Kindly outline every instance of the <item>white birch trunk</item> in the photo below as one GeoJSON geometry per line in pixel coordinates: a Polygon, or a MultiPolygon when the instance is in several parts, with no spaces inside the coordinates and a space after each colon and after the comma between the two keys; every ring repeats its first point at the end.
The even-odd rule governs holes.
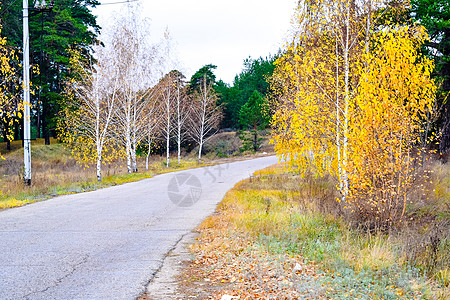
{"type": "Polygon", "coordinates": [[[203,138],[200,139],[199,147],[198,158],[198,162],[201,163],[201,156],[203,144],[203,138]]]}
{"type": "Polygon", "coordinates": [[[170,148],[169,150],[170,144],[170,89],[170,83],[169,81],[168,91],[167,89],[166,108],[166,114],[167,112],[166,119],[167,123],[166,124],[166,166],[168,169],[170,162],[170,148]]]}
{"type": "Polygon", "coordinates": [[[133,174],[134,173],[138,172],[136,158],[136,149],[133,145],[131,148],[132,170],[133,174]]]}
{"type": "Polygon", "coordinates": [[[342,170],[341,153],[340,129],[341,125],[340,118],[339,92],[339,59],[338,38],[336,34],[336,141],[337,151],[338,169],[339,183],[340,187],[340,191],[343,192],[342,170]]]}
{"type": "Polygon", "coordinates": [[[130,139],[127,139],[126,144],[126,155],[127,167],[127,171],[128,173],[132,173],[132,169],[131,154],[131,144],[129,140],[130,139]]]}
{"type": "Polygon", "coordinates": [[[137,109],[136,105],[138,102],[138,100],[134,98],[133,114],[132,133],[132,153],[131,151],[132,165],[133,173],[134,173],[138,172],[136,156],[136,151],[138,144],[137,135],[138,125],[137,127],[137,122],[139,122],[137,115],[137,109]]]}
{"type": "MultiPolygon", "coordinates": [[[[96,148],[97,158],[96,162],[97,162],[96,166],[97,170],[97,181],[100,182],[102,181],[101,169],[102,155],[102,142],[100,136],[99,128],[99,124],[97,121],[96,136],[97,134],[96,144],[96,148]]],[[[99,117],[99,114],[96,116],[99,117]]]]}
{"type": "Polygon", "coordinates": [[[368,9],[367,16],[365,32],[366,30],[365,48],[365,53],[367,54],[369,51],[370,33],[371,23],[372,9],[372,5],[371,0],[369,0],[368,3],[368,9]]]}
{"type": "Polygon", "coordinates": [[[132,172],[134,173],[138,172],[137,166],[136,155],[137,143],[136,134],[135,129],[136,131],[136,122],[134,119],[133,124],[133,129],[131,143],[131,152],[132,168],[132,172]]]}
{"type": "Polygon", "coordinates": [[[131,101],[129,93],[126,97],[128,97],[128,99],[126,99],[126,105],[125,103],[126,108],[125,112],[126,116],[125,117],[126,121],[125,128],[125,142],[127,165],[127,173],[132,173],[131,151],[131,101]]]}
{"type": "Polygon", "coordinates": [[[149,166],[149,159],[151,151],[151,147],[152,139],[149,138],[148,141],[148,152],[146,156],[146,169],[148,172],[149,166]]]}
{"type": "Polygon", "coordinates": [[[102,149],[99,147],[97,147],[97,165],[96,163],[97,171],[97,181],[100,182],[102,181],[101,167],[102,157],[102,149]]]}
{"type": "Polygon", "coordinates": [[[177,148],[178,156],[178,165],[182,164],[181,163],[181,129],[182,123],[181,125],[180,106],[180,89],[178,81],[177,83],[177,142],[178,150],[177,148]]]}
{"type": "Polygon", "coordinates": [[[216,129],[219,125],[222,115],[220,108],[216,104],[217,97],[211,87],[207,85],[205,77],[199,92],[196,96],[195,102],[191,108],[190,118],[189,116],[190,124],[190,128],[189,133],[193,139],[199,146],[198,153],[198,161],[201,163],[202,152],[204,144],[215,132],[216,129]]]}
{"type": "Polygon", "coordinates": [[[95,138],[96,148],[97,158],[96,162],[97,174],[97,182],[101,182],[102,178],[101,173],[101,160],[102,148],[100,130],[100,100],[98,97],[98,93],[95,97],[96,120],[95,129],[95,138]]]}
{"type": "Polygon", "coordinates": [[[207,105],[208,100],[207,97],[208,97],[207,92],[206,79],[204,79],[203,82],[204,88],[204,92],[202,96],[203,97],[202,110],[201,126],[200,135],[199,149],[198,158],[198,162],[201,163],[201,154],[203,145],[203,141],[205,126],[205,120],[207,105]]]}
{"type": "Polygon", "coordinates": [[[126,119],[128,119],[126,124],[125,137],[125,146],[127,165],[127,171],[128,173],[132,173],[131,160],[131,132],[129,118],[126,119]]]}
{"type": "Polygon", "coordinates": [[[350,21],[350,4],[347,0],[346,6],[345,27],[346,27],[344,51],[344,79],[345,83],[344,91],[345,89],[344,116],[344,124],[343,147],[343,182],[344,186],[343,193],[343,201],[347,199],[349,185],[348,178],[347,168],[348,152],[348,143],[349,109],[350,94],[349,83],[349,51],[350,43],[349,39],[350,21]]]}

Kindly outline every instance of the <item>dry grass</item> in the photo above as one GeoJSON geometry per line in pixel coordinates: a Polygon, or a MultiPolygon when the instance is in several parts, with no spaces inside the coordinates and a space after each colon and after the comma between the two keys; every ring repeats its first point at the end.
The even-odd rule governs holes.
{"type": "MultiPolygon", "coordinates": [[[[204,146],[205,158],[210,159],[224,158],[228,157],[247,156],[254,155],[255,153],[251,151],[243,152],[240,150],[242,146],[242,142],[237,132],[231,131],[233,132],[222,132],[215,135],[208,139],[204,146]]],[[[261,136],[262,140],[260,150],[259,148],[258,153],[274,153],[274,146],[269,144],[270,138],[270,132],[266,130],[261,131],[261,136]]],[[[195,148],[190,155],[197,154],[199,148],[195,148]]]]}
{"type": "Polygon", "coordinates": [[[28,203],[42,200],[57,195],[72,193],[76,193],[147,178],[157,174],[218,163],[229,154],[235,159],[235,155],[242,155],[238,152],[240,141],[235,132],[225,132],[213,137],[205,146],[208,151],[202,164],[197,163],[197,155],[194,151],[183,158],[180,166],[175,158],[177,154],[173,154],[169,169],[165,164],[165,158],[158,156],[151,156],[149,166],[149,171],[145,170],[145,157],[138,157],[138,173],[126,174],[126,163],[123,159],[115,161],[102,167],[103,178],[101,183],[97,183],[95,165],[81,165],[71,158],[71,151],[64,144],[58,143],[55,139],[51,139],[51,145],[46,146],[43,139],[32,140],[32,183],[30,187],[23,185],[23,150],[21,141],[15,141],[11,143],[11,151],[6,151],[6,143],[0,143],[0,153],[6,158],[0,161],[0,171],[2,175],[0,179],[0,209],[24,205],[28,203]],[[219,157],[220,161],[210,161],[219,157]]]}
{"type": "MultiPolygon", "coordinates": [[[[218,208],[218,212],[201,225],[199,242],[192,248],[196,258],[190,265],[182,279],[182,290],[189,295],[198,295],[195,287],[201,285],[205,299],[219,299],[224,293],[239,296],[243,299],[292,299],[296,297],[343,299],[409,299],[413,298],[430,299],[450,299],[449,275],[450,249],[448,239],[448,208],[446,204],[449,188],[449,165],[432,165],[434,180],[435,196],[422,197],[408,211],[410,222],[386,232],[362,231],[355,226],[353,218],[336,202],[335,183],[326,178],[302,178],[296,174],[287,172],[282,166],[270,167],[257,173],[251,179],[238,183],[226,196],[218,208]],[[292,269],[298,262],[301,266],[301,271],[293,273],[292,269]],[[417,217],[421,211],[425,219],[417,217]]],[[[420,193],[424,188],[418,187],[420,193]]]]}
{"type": "Polygon", "coordinates": [[[101,183],[97,183],[95,166],[81,165],[69,156],[71,152],[65,145],[52,140],[50,146],[43,145],[43,140],[32,141],[32,186],[23,185],[23,151],[20,141],[12,142],[12,148],[16,149],[4,155],[5,159],[0,162],[0,171],[2,175],[0,182],[0,209],[20,206],[29,203],[46,199],[53,196],[65,194],[76,193],[138,180],[150,177],[161,173],[201,166],[194,160],[182,160],[181,165],[173,161],[168,169],[159,155],[151,158],[149,170],[145,171],[145,157],[138,157],[138,173],[127,174],[125,163],[122,159],[102,167],[103,179],[101,183]]]}

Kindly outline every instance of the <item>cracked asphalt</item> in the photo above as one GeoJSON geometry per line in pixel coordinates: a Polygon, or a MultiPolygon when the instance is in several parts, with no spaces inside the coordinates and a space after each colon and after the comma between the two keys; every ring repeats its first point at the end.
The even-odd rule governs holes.
{"type": "Polygon", "coordinates": [[[254,171],[278,163],[278,158],[271,156],[227,164],[164,174],[140,181],[80,194],[62,196],[41,202],[0,212],[0,299],[135,299],[145,291],[147,285],[161,266],[166,255],[182,238],[212,213],[227,191],[239,181],[250,176],[254,171]]]}

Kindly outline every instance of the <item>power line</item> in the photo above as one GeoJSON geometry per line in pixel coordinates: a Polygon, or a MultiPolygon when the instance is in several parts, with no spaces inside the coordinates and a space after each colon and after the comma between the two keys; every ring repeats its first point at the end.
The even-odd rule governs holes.
{"type": "MultiPolygon", "coordinates": [[[[94,6],[109,5],[122,4],[126,3],[130,3],[140,1],[138,0],[127,0],[125,1],[114,2],[106,3],[101,3],[94,6]]],[[[2,16],[7,12],[10,7],[20,0],[15,0],[11,2],[10,1],[9,6],[0,10],[0,16],[2,16]]]]}
{"type": "Polygon", "coordinates": [[[127,1],[114,2],[106,3],[102,3],[98,5],[95,6],[106,5],[111,5],[120,4],[127,3],[136,2],[140,0],[129,0],[127,1]]]}

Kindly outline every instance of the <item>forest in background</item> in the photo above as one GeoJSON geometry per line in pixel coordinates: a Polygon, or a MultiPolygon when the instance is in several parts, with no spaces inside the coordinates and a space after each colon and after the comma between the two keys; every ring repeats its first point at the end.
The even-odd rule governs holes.
{"type": "MultiPolygon", "coordinates": [[[[102,32],[108,43],[99,40],[100,28],[90,10],[101,3],[97,1],[54,1],[38,6],[30,1],[32,7],[30,17],[30,46],[32,69],[32,106],[31,127],[33,139],[43,138],[48,146],[52,137],[72,145],[74,156],[82,163],[95,163],[96,158],[105,163],[119,157],[127,157],[128,170],[132,171],[136,155],[166,154],[168,165],[170,152],[177,152],[179,161],[181,149],[190,152],[197,146],[200,160],[204,141],[220,129],[231,130],[254,128],[252,121],[240,116],[241,108],[256,90],[264,100],[269,91],[267,79],[274,72],[273,57],[254,59],[249,58],[244,61],[244,69],[236,78],[231,87],[214,76],[215,65],[211,64],[201,67],[189,80],[178,71],[172,54],[170,33],[166,32],[159,43],[149,44],[144,36],[152,34],[144,29],[149,23],[131,4],[128,16],[117,18],[114,29],[102,32]],[[110,113],[103,135],[96,136],[86,128],[95,126],[95,119],[104,121],[105,115],[100,115],[105,109],[110,113]],[[102,85],[103,90],[97,90],[104,98],[93,99],[93,89],[98,89],[102,85]],[[108,110],[104,104],[110,95],[114,106],[108,110]],[[218,111],[202,121],[202,108],[207,115],[211,110],[218,111]],[[102,155],[94,156],[100,145],[102,150],[110,146],[102,155]],[[93,101],[97,101],[97,117],[92,110],[93,101]],[[107,59],[107,55],[116,55],[111,59],[107,59]],[[201,99],[206,106],[201,108],[201,99]],[[165,123],[161,120],[165,112],[165,123]],[[101,79],[99,73],[104,72],[101,79]]],[[[6,150],[11,152],[11,142],[23,138],[22,93],[20,86],[22,73],[20,68],[22,40],[22,9],[20,1],[3,1],[1,11],[4,65],[3,114],[1,127],[3,141],[7,144],[6,150]]],[[[261,143],[255,130],[245,149],[257,149],[261,143]]],[[[258,130],[267,127],[269,121],[258,125],[258,130]]]]}
{"type": "MultiPolygon", "coordinates": [[[[101,30],[90,10],[100,4],[98,1],[57,0],[43,6],[39,6],[32,10],[30,18],[31,61],[33,69],[32,80],[32,137],[37,138],[44,138],[46,144],[50,144],[50,137],[57,138],[61,117],[68,109],[67,93],[68,83],[78,76],[70,64],[71,55],[75,52],[92,69],[99,57],[95,57],[105,45],[99,38],[101,30]]],[[[193,94],[192,84],[198,84],[200,77],[204,75],[209,87],[214,93],[215,103],[222,113],[221,122],[213,129],[248,129],[254,132],[240,133],[247,149],[257,150],[258,144],[257,129],[268,127],[270,117],[275,110],[274,106],[276,94],[270,91],[269,80],[275,68],[274,62],[283,52],[276,55],[255,59],[249,58],[244,60],[244,69],[236,77],[232,85],[228,85],[215,77],[213,64],[202,67],[188,80],[181,74],[183,85],[191,90],[183,95],[193,94]],[[258,118],[251,120],[247,116],[258,114],[258,118]]],[[[448,59],[449,51],[448,13],[445,0],[436,1],[415,0],[411,1],[390,1],[377,4],[373,2],[373,13],[381,15],[376,20],[376,26],[393,23],[410,24],[422,24],[430,37],[423,42],[422,53],[434,61],[435,67],[432,75],[438,86],[434,117],[428,130],[438,138],[433,143],[440,153],[445,154],[450,146],[450,134],[449,105],[447,99],[449,88],[448,59]]],[[[3,67],[2,106],[2,138],[7,143],[21,139],[23,122],[20,84],[22,73],[20,69],[22,38],[22,9],[20,1],[8,0],[2,2],[1,17],[3,67]]],[[[175,60],[170,50],[170,36],[164,41],[159,44],[144,46],[153,53],[153,57],[147,57],[145,63],[153,68],[152,78],[141,86],[132,88],[146,93],[160,80],[178,68],[165,62],[175,60]]],[[[194,143],[199,144],[200,139],[195,140],[186,130],[186,137],[183,146],[192,149],[194,143]]],[[[169,128],[170,142],[176,144],[175,140],[180,139],[180,134],[169,128]]],[[[143,34],[135,23],[134,28],[128,28],[130,34],[143,34]]],[[[162,155],[164,147],[159,146],[154,148],[162,155]]],[[[128,46],[132,43],[131,37],[124,37],[128,46]]],[[[147,22],[145,18],[139,17],[141,22],[147,22]]],[[[131,51],[127,55],[140,55],[131,51]]],[[[30,5],[36,4],[30,1],[30,5]]],[[[212,131],[205,134],[210,135],[212,131]]]]}

